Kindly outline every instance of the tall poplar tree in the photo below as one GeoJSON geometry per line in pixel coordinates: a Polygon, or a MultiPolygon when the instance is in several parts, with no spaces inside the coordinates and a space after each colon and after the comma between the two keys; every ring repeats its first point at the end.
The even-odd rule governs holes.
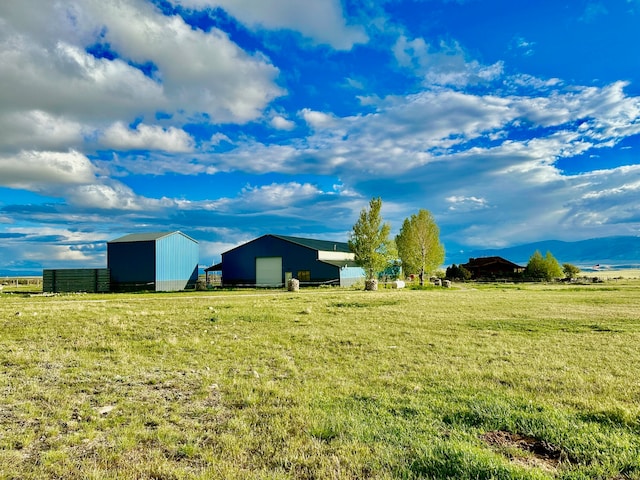
{"type": "Polygon", "coordinates": [[[390,230],[390,225],[382,220],[381,213],[382,201],[380,197],[370,199],[368,210],[366,207],[362,209],[358,220],[354,226],[350,235],[348,242],[350,250],[355,254],[355,262],[364,269],[368,280],[375,279],[378,273],[384,270],[389,262],[391,253],[394,251],[392,242],[389,238],[390,230]]]}
{"type": "Polygon", "coordinates": [[[443,263],[445,254],[444,248],[439,239],[439,229],[431,213],[427,210],[421,209],[418,214],[414,214],[409,218],[405,219],[399,233],[396,237],[396,244],[405,274],[414,273],[419,273],[420,285],[424,285],[424,279],[425,273],[429,274],[438,268],[443,263]]]}

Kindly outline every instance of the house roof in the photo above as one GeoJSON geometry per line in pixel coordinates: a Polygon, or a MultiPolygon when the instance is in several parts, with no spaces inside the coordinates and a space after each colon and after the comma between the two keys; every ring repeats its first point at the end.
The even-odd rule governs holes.
{"type": "Polygon", "coordinates": [[[515,268],[524,268],[510,261],[498,256],[491,256],[493,257],[470,258],[468,262],[462,266],[466,268],[478,268],[485,267],[491,265],[499,264],[515,268]]]}
{"type": "Polygon", "coordinates": [[[205,272],[220,271],[222,271],[222,262],[220,262],[220,263],[212,265],[211,266],[204,269],[205,272]]]}
{"type": "Polygon", "coordinates": [[[179,231],[174,231],[172,232],[149,232],[145,233],[129,234],[122,237],[117,238],[108,242],[109,243],[119,243],[140,242],[144,242],[155,241],[159,239],[170,235],[177,234],[182,235],[196,243],[198,243],[197,241],[185,234],[179,231]]]}
{"type": "Polygon", "coordinates": [[[350,251],[348,243],[344,242],[330,241],[295,237],[279,235],[270,235],[273,237],[319,251],[333,251],[349,253],[350,251]]]}

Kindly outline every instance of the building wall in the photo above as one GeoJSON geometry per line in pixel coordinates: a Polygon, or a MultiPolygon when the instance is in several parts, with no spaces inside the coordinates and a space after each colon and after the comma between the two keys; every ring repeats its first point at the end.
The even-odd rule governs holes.
{"type": "Polygon", "coordinates": [[[282,277],[281,282],[284,286],[286,272],[291,272],[293,278],[298,278],[298,271],[308,271],[310,275],[309,284],[320,283],[339,279],[339,273],[338,268],[318,261],[318,251],[274,237],[266,235],[222,254],[222,277],[223,285],[228,286],[240,285],[253,286],[256,282],[256,257],[282,257],[282,277]]]}
{"type": "Polygon", "coordinates": [[[355,254],[350,252],[330,251],[318,251],[318,260],[334,260],[338,261],[343,260],[349,260],[353,261],[355,258],[355,254]]]}
{"type": "Polygon", "coordinates": [[[155,269],[156,273],[155,286],[155,291],[173,291],[182,290],[195,287],[198,277],[199,248],[197,243],[191,239],[179,233],[175,233],[158,239],[156,242],[156,250],[155,269]]]}
{"type": "Polygon", "coordinates": [[[362,267],[344,267],[340,269],[340,286],[344,287],[348,287],[353,285],[360,281],[364,282],[365,278],[365,273],[362,267]]]}
{"type": "Polygon", "coordinates": [[[111,282],[113,290],[154,290],[156,278],[155,266],[156,252],[156,241],[145,241],[143,242],[119,242],[107,244],[107,266],[111,272],[111,282]]]}

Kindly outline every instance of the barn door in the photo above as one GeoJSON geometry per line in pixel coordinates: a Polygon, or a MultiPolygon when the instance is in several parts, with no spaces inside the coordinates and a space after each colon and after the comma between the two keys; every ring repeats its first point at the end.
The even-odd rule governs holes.
{"type": "Polygon", "coordinates": [[[282,286],[282,257],[256,257],[256,286],[282,286]]]}

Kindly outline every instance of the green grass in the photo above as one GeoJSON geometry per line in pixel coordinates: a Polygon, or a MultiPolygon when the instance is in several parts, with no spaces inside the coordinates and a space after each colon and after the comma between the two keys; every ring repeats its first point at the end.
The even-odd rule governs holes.
{"type": "Polygon", "coordinates": [[[640,479],[640,283],[632,280],[583,286],[555,285],[464,285],[452,289],[359,291],[334,289],[283,291],[35,297],[2,294],[0,300],[0,479],[80,478],[193,479],[456,478],[491,479],[640,479]],[[557,456],[551,459],[516,444],[495,445],[483,439],[492,432],[507,432],[550,445],[557,456]]]}

